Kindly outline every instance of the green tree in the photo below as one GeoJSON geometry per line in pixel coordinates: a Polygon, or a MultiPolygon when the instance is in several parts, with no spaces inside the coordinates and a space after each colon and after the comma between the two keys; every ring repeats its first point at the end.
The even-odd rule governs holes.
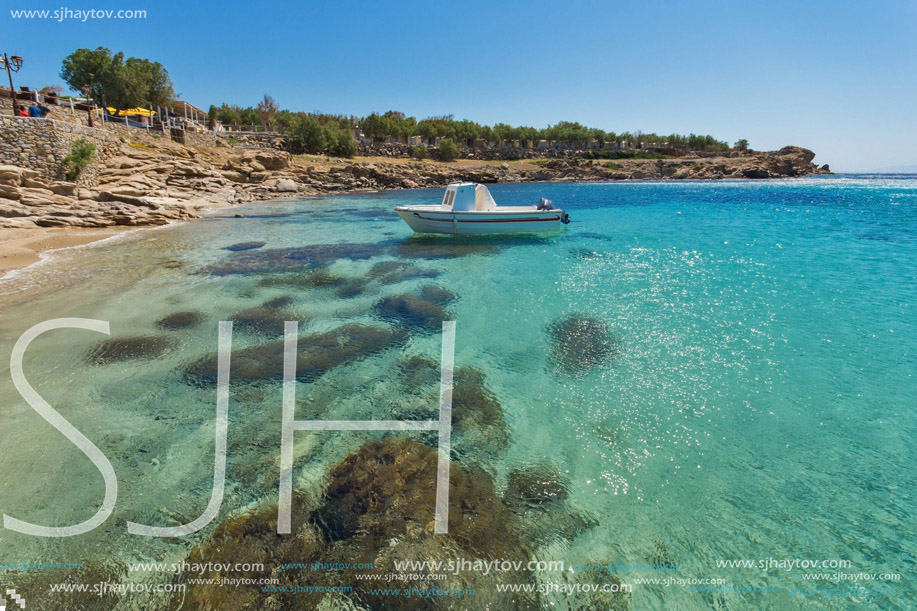
{"type": "Polygon", "coordinates": [[[253,107],[249,106],[239,111],[240,119],[241,124],[246,125],[251,125],[253,126],[259,124],[260,120],[259,114],[253,107]]]}
{"type": "Polygon", "coordinates": [[[124,66],[125,75],[138,98],[138,103],[133,106],[163,106],[171,102],[174,96],[173,85],[167,72],[161,63],[139,58],[130,57],[126,60],[124,66]]]}
{"type": "Polygon", "coordinates": [[[84,84],[90,85],[91,89],[90,95],[95,99],[100,101],[105,92],[105,86],[111,79],[111,74],[113,58],[110,50],[104,47],[99,47],[94,50],[86,49],[78,49],[65,58],[62,63],[61,78],[75,91],[81,91],[84,84]]]}
{"type": "Polygon", "coordinates": [[[125,60],[123,52],[113,53],[106,47],[98,47],[94,50],[86,49],[77,49],[62,61],[61,78],[75,91],[81,91],[84,84],[90,85],[91,97],[99,103],[112,106],[119,110],[142,106],[169,105],[174,95],[173,85],[165,68],[158,62],[132,57],[125,60]]]}
{"type": "Polygon", "coordinates": [[[741,151],[747,151],[749,145],[748,140],[743,138],[744,139],[740,139],[734,143],[734,148],[741,151]]]}
{"type": "Polygon", "coordinates": [[[451,138],[445,138],[439,142],[437,150],[437,158],[441,161],[447,162],[455,160],[458,156],[460,152],[459,148],[451,138]]]}
{"type": "Polygon", "coordinates": [[[241,120],[238,107],[229,105],[225,103],[217,110],[216,117],[218,121],[224,125],[237,125],[241,123],[241,120]]]}
{"type": "Polygon", "coordinates": [[[370,115],[362,119],[360,123],[362,131],[366,137],[374,139],[381,139],[388,135],[391,130],[391,122],[388,118],[372,112],[370,115]]]}

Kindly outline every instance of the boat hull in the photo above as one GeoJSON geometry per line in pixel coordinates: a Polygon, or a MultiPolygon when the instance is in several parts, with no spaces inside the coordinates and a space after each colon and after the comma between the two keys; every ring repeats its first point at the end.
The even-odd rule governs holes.
{"type": "Polygon", "coordinates": [[[560,210],[540,211],[536,210],[516,211],[460,212],[424,209],[412,207],[396,207],[395,211],[416,233],[477,234],[520,233],[556,231],[561,229],[564,212],[560,210]]]}

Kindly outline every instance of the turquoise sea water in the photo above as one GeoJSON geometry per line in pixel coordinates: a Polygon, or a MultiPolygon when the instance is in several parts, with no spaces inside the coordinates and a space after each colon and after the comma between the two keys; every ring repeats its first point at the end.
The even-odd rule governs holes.
{"type": "MultiPolygon", "coordinates": [[[[503,487],[511,470],[534,464],[560,474],[570,490],[563,511],[581,526],[565,536],[531,534],[536,559],[582,563],[656,564],[679,569],[617,575],[628,584],[639,578],[725,579],[719,592],[677,583],[635,585],[630,601],[634,609],[909,609],[917,598],[915,443],[915,261],[917,257],[917,177],[842,176],[786,181],[496,185],[490,189],[500,205],[529,204],[544,196],[569,211],[574,222],[558,235],[537,238],[419,239],[389,211],[396,205],[434,201],[440,191],[424,190],[260,203],[212,214],[198,222],[136,232],[90,248],[71,249],[0,284],[0,510],[40,525],[70,524],[93,515],[102,497],[102,478],[89,461],[24,403],[10,381],[8,357],[19,334],[38,322],[63,316],[110,320],[113,338],[142,337],[139,359],[90,352],[102,338],[86,331],[59,330],[37,339],[25,358],[25,373],[35,389],[105,452],[119,476],[119,499],[114,515],[93,533],[69,539],[38,539],[0,529],[0,562],[182,559],[185,547],[126,534],[125,520],[164,526],[163,515],[192,519],[206,506],[212,480],[214,387],[189,383],[188,368],[216,349],[217,323],[278,298],[306,336],[356,322],[380,329],[394,328],[373,306],[385,295],[412,294],[433,283],[457,296],[446,308],[457,327],[455,366],[479,368],[504,410],[509,438],[492,441],[486,456],[471,454],[503,487]],[[577,313],[605,322],[617,345],[612,358],[575,375],[554,366],[550,324],[577,313]],[[718,561],[846,561],[844,568],[728,568],[718,561]],[[202,320],[186,329],[164,329],[155,322],[175,312],[197,312],[202,320]],[[896,580],[804,579],[814,573],[901,574],[896,580]],[[379,263],[397,261],[412,265],[402,279],[367,275],[379,263]],[[322,271],[308,283],[290,280],[304,266],[322,271]],[[265,246],[235,253],[223,247],[253,240],[265,246]]],[[[360,419],[401,417],[411,400],[396,382],[399,360],[418,355],[438,360],[440,335],[413,328],[405,340],[335,366],[298,388],[300,418],[360,419]]],[[[230,403],[228,483],[221,517],[276,492],[280,433],[280,384],[234,385],[230,403]]],[[[296,434],[297,487],[317,490],[328,467],[367,439],[358,433],[296,434]]],[[[235,351],[281,338],[278,322],[259,333],[236,328],[235,351]]],[[[575,599],[549,594],[543,599],[564,610],[575,599]]]]}

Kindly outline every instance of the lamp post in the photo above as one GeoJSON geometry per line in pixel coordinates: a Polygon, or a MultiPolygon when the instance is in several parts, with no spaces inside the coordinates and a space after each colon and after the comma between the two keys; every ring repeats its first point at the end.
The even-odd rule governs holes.
{"type": "Polygon", "coordinates": [[[23,58],[17,55],[9,56],[4,52],[1,58],[0,56],[0,69],[6,69],[9,80],[13,115],[18,117],[18,104],[14,88],[11,74],[14,72],[18,72],[23,63],[23,58]]]}
{"type": "Polygon", "coordinates": [[[93,128],[93,121],[91,109],[91,105],[89,102],[89,95],[91,91],[91,88],[89,84],[84,84],[80,87],[82,92],[86,98],[87,105],[87,109],[88,127],[93,128]]]}

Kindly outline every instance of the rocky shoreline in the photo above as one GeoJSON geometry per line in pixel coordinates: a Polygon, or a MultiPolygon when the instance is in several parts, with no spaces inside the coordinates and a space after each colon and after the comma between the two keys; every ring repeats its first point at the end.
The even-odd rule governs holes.
{"type": "Polygon", "coordinates": [[[450,163],[369,157],[352,160],[293,155],[277,150],[241,150],[224,147],[205,148],[181,145],[145,134],[130,142],[121,137],[120,149],[95,161],[90,180],[80,184],[49,177],[46,172],[15,165],[0,165],[0,228],[150,226],[199,217],[203,210],[248,202],[291,196],[311,196],[333,193],[438,187],[457,180],[487,183],[552,181],[580,181],[784,178],[829,173],[827,166],[818,167],[812,163],[814,152],[796,146],[738,157],[607,160],[559,159],[509,161],[480,161],[462,160],[450,163]]]}

